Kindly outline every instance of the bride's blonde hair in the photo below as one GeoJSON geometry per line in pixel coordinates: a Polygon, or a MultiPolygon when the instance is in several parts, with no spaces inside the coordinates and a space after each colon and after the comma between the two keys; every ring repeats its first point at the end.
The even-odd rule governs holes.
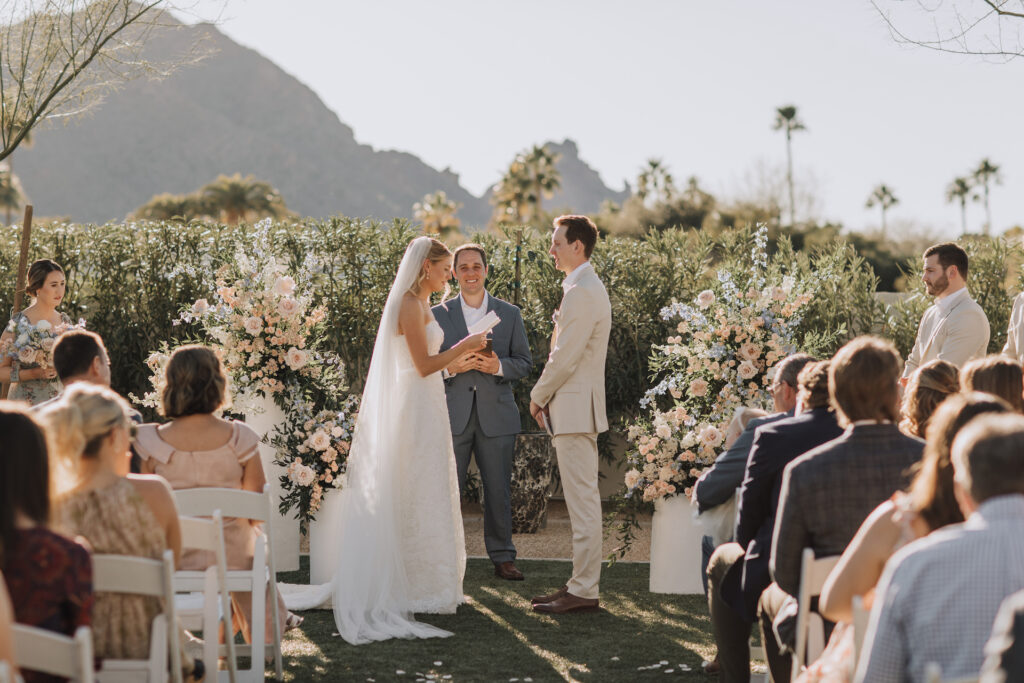
{"type": "Polygon", "coordinates": [[[104,438],[116,427],[128,424],[130,408],[124,399],[111,390],[100,386],[83,383],[78,383],[69,388],[60,399],[45,408],[39,416],[46,427],[55,478],[55,492],[59,496],[73,488],[79,481],[79,465],[82,460],[96,457],[104,438]]]}
{"type": "MultiPolygon", "coordinates": [[[[425,259],[433,263],[437,263],[453,255],[444,243],[434,238],[430,238],[430,247],[425,259]]],[[[417,276],[416,281],[409,290],[415,294],[419,294],[422,283],[426,277],[426,270],[421,266],[420,272],[417,276]]],[[[449,277],[445,282],[445,288],[442,296],[442,300],[446,300],[450,292],[449,277]]]]}

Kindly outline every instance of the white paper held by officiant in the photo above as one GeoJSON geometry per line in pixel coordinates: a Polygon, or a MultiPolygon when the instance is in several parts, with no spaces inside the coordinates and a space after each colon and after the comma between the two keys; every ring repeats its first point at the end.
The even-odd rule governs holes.
{"type": "Polygon", "coordinates": [[[489,332],[502,321],[494,311],[489,311],[481,320],[468,328],[469,335],[474,335],[489,332]]]}

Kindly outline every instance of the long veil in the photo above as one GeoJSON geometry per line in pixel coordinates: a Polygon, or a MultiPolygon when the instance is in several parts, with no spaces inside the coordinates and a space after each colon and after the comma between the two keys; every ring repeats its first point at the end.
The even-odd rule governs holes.
{"type": "Polygon", "coordinates": [[[337,564],[332,584],[335,619],[340,636],[353,645],[392,638],[450,637],[450,632],[416,621],[409,610],[408,583],[399,547],[398,475],[401,467],[398,443],[402,427],[394,422],[393,397],[402,392],[398,351],[398,319],[403,297],[414,284],[430,248],[431,238],[421,237],[412,241],[403,257],[383,311],[364,390],[347,467],[347,482],[342,492],[339,517],[335,526],[339,535],[337,564]]]}

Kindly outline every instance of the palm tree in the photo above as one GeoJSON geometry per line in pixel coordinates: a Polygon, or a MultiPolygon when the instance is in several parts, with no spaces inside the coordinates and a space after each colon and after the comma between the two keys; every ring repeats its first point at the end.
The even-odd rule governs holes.
{"type": "Polygon", "coordinates": [[[807,129],[804,123],[797,118],[797,110],[794,104],[776,108],[776,116],[773,130],[784,130],[786,135],[787,161],[787,179],[790,207],[790,225],[795,226],[795,204],[792,166],[791,137],[793,132],[807,129]]]}
{"type": "Polygon", "coordinates": [[[460,220],[456,217],[456,213],[462,204],[449,199],[443,190],[427,195],[413,206],[414,218],[423,224],[423,230],[425,234],[440,234],[445,231],[457,231],[461,226],[460,220]]]}
{"type": "Polygon", "coordinates": [[[0,168],[0,207],[4,207],[6,216],[5,225],[11,225],[12,213],[14,210],[18,210],[26,204],[26,199],[21,187],[19,180],[9,169],[0,168]]]}
{"type": "Polygon", "coordinates": [[[561,176],[556,166],[560,156],[550,152],[545,146],[534,145],[531,149],[521,154],[522,160],[526,175],[532,186],[530,195],[531,219],[534,223],[542,216],[542,201],[544,197],[551,198],[555,192],[561,187],[561,176]]]}
{"type": "Polygon", "coordinates": [[[495,206],[494,222],[521,224],[528,206],[532,201],[532,195],[534,188],[523,164],[514,160],[498,183],[494,186],[491,201],[495,206]]]}
{"type": "Polygon", "coordinates": [[[881,207],[882,227],[882,237],[885,237],[887,229],[886,216],[887,210],[899,202],[893,191],[884,184],[880,184],[874,188],[866,203],[866,208],[872,208],[877,205],[881,207]]]}
{"type": "Polygon", "coordinates": [[[237,172],[232,177],[222,175],[199,190],[199,194],[209,211],[219,213],[226,223],[234,225],[250,215],[265,217],[282,217],[288,213],[280,193],[268,183],[256,180],[251,175],[244,178],[237,172]]]}
{"type": "Polygon", "coordinates": [[[962,226],[962,233],[967,234],[966,213],[966,205],[968,198],[972,198],[977,196],[976,194],[972,196],[973,188],[973,179],[970,177],[956,177],[946,189],[945,196],[947,203],[959,202],[961,210],[962,226]]]}
{"type": "Polygon", "coordinates": [[[973,172],[972,176],[975,183],[983,188],[983,198],[986,214],[986,221],[983,229],[984,235],[989,235],[991,228],[991,216],[989,200],[989,183],[1001,184],[1000,167],[992,164],[988,158],[984,158],[973,172]]]}
{"type": "Polygon", "coordinates": [[[649,196],[652,200],[651,204],[666,203],[672,200],[676,193],[676,189],[674,185],[674,179],[666,166],[659,158],[649,158],[637,178],[637,190],[636,194],[645,204],[649,196]]]}

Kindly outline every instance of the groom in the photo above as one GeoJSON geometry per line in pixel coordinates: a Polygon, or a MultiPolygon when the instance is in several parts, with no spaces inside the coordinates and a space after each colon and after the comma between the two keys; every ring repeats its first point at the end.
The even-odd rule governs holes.
{"type": "Polygon", "coordinates": [[[485,547],[499,577],[508,580],[523,580],[523,575],[515,565],[516,550],[512,540],[510,488],[516,434],[520,431],[520,417],[511,384],[529,373],[533,362],[520,311],[513,305],[490,296],[484,288],[487,272],[486,252],[479,244],[463,244],[454,251],[452,271],[460,289],[460,295],[432,308],[433,312],[444,333],[443,352],[468,335],[468,328],[492,311],[502,320],[492,331],[492,352],[464,355],[446,369],[446,393],[460,488],[464,491],[471,454],[475,455],[483,486],[485,547]]]}
{"type": "Polygon", "coordinates": [[[599,608],[598,593],[602,546],[602,515],[599,489],[597,435],[608,429],[605,402],[605,362],[611,323],[611,307],[606,289],[589,262],[598,237],[596,225],[587,216],[565,215],[555,219],[550,252],[557,269],[565,273],[561,305],[554,315],[555,326],[545,369],[531,393],[531,413],[542,428],[548,423],[552,432],[561,480],[573,533],[573,573],[567,585],[549,595],[532,599],[534,611],[557,614],[595,610],[599,608]]]}

